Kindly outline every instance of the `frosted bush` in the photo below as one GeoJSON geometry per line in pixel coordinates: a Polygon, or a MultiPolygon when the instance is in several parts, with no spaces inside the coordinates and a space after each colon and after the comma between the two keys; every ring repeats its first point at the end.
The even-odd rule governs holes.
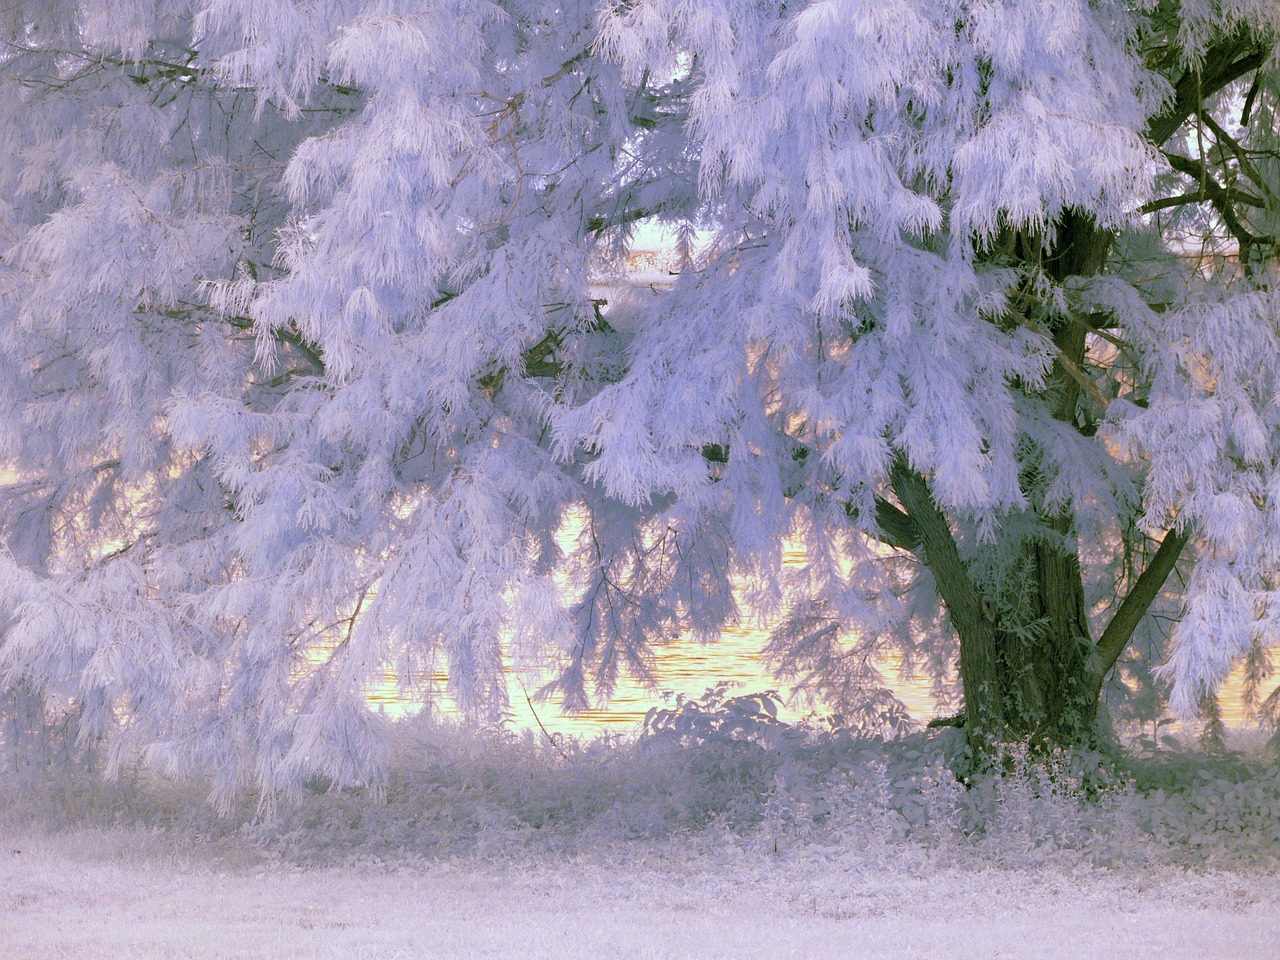
{"type": "Polygon", "coordinates": [[[1280,862],[1280,765],[1236,754],[1164,753],[1154,758],[1092,752],[1038,752],[1012,748],[977,770],[960,730],[928,731],[885,740],[838,728],[795,726],[776,719],[768,696],[730,697],[715,689],[654,714],[639,737],[558,740],[420,719],[398,722],[384,789],[338,788],[318,777],[267,813],[248,790],[220,817],[204,802],[207,780],[174,780],[145,765],[133,765],[115,784],[103,785],[94,775],[65,776],[14,790],[11,775],[4,784],[3,816],[62,829],[98,825],[164,827],[213,841],[233,836],[277,857],[307,861],[456,857],[604,856],[638,842],[689,855],[838,859],[847,865],[902,862],[990,866],[1176,864],[1219,867],[1280,862]]]}

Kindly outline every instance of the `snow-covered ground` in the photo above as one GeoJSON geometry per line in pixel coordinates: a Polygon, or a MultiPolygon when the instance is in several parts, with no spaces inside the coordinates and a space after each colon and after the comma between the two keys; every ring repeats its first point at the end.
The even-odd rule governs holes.
{"type": "Polygon", "coordinates": [[[965,740],[953,730],[887,740],[799,731],[732,700],[671,716],[640,741],[542,742],[531,736],[495,738],[455,727],[405,723],[384,792],[330,791],[317,781],[265,816],[249,795],[219,814],[207,803],[208,783],[170,781],[140,765],[118,783],[105,785],[83,770],[58,777],[0,778],[0,960],[223,960],[227,958],[492,958],[546,960],[629,958],[937,958],[941,960],[1207,958],[1272,960],[1280,954],[1280,769],[1264,752],[1208,755],[1181,748],[1136,761],[1092,756],[1005,759],[1006,775],[974,774],[962,786],[952,773],[965,740]]]}
{"type": "Polygon", "coordinates": [[[1028,870],[891,866],[837,854],[707,856],[683,854],[673,845],[635,844],[625,856],[518,859],[486,857],[306,868],[274,863],[232,843],[182,849],[169,837],[118,829],[50,835],[5,831],[0,869],[0,959],[19,960],[118,958],[369,958],[547,958],[825,958],[1074,958],[1139,960],[1143,958],[1274,958],[1280,943],[1280,880],[1273,871],[1197,873],[1170,867],[1132,869],[1041,868],[1028,870]]]}

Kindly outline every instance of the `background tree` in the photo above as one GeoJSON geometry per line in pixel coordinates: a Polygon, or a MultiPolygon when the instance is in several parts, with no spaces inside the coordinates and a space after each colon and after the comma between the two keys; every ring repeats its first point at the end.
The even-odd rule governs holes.
{"type": "Polygon", "coordinates": [[[220,800],[249,784],[285,790],[315,771],[347,783],[378,778],[386,739],[362,692],[388,669],[424,697],[441,667],[465,711],[497,717],[504,709],[503,646],[520,666],[550,661],[568,707],[609,694],[622,670],[648,678],[651,646],[686,631],[707,640],[738,615],[735,582],[756,610],[787,613],[769,648],[776,666],[841,706],[880,688],[867,656],[890,645],[941,674],[958,655],[967,723],[975,735],[1075,741],[1088,733],[1111,666],[1136,641],[1163,657],[1153,603],[1182,615],[1168,654],[1176,707],[1188,712],[1244,657],[1260,681],[1274,640],[1276,397],[1276,9],[1272,3],[964,2],[374,2],[262,0],[9,1],[0,13],[0,234],[7,240],[0,281],[3,591],[10,618],[0,648],[9,715],[67,705],[82,740],[106,737],[111,764],[146,744],[160,760],[215,770],[220,800]],[[662,295],[598,297],[599,284],[623,273],[629,231],[650,218],[678,226],[683,270],[662,295]],[[808,564],[784,570],[785,537],[804,540],[808,564]]]}

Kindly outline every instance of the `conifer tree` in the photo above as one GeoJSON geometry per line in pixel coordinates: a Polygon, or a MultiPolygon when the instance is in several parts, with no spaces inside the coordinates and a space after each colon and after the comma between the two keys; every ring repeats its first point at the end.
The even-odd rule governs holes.
{"type": "Polygon", "coordinates": [[[824,2],[459,0],[10,0],[0,12],[0,460],[0,586],[5,612],[0,668],[10,718],[67,708],[83,743],[105,740],[111,765],[143,746],[171,764],[214,770],[222,800],[248,785],[287,790],[317,771],[345,783],[379,778],[387,738],[363,691],[392,669],[409,692],[431,698],[436,674],[468,714],[498,718],[505,706],[504,662],[554,665],[553,691],[572,709],[609,694],[622,672],[648,678],[652,646],[683,634],[706,641],[750,607],[782,618],[767,650],[776,668],[841,707],[883,695],[871,655],[891,647],[940,674],[957,662],[971,735],[1075,743],[1091,734],[1102,691],[1122,655],[1166,671],[1177,711],[1192,713],[1241,660],[1260,681],[1275,640],[1280,535],[1276,262],[1280,10],[1269,0],[828,0],[824,2]],[[646,221],[677,230],[678,273],[652,289],[626,284],[628,239],[646,221]],[[783,568],[785,538],[802,539],[809,562],[783,568]]]}

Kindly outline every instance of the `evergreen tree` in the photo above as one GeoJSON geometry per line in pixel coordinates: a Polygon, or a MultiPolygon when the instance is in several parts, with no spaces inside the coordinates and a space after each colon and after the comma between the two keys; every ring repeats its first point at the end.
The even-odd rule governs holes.
{"type": "Polygon", "coordinates": [[[519,666],[551,658],[569,708],[609,694],[622,671],[647,678],[652,645],[686,632],[707,640],[738,615],[735,583],[757,610],[786,613],[768,648],[776,667],[838,705],[875,694],[868,656],[889,645],[942,673],[957,659],[972,735],[1076,742],[1091,731],[1102,688],[1126,649],[1165,665],[1177,710],[1192,712],[1242,658],[1261,680],[1275,639],[1280,530],[1276,261],[1280,11],[1271,0],[829,0],[825,2],[458,0],[10,0],[0,12],[0,337],[0,519],[5,623],[0,673],[13,716],[68,703],[82,739],[106,738],[114,764],[145,744],[164,760],[216,770],[221,799],[250,784],[284,790],[316,771],[346,783],[379,777],[386,738],[362,691],[388,669],[427,697],[441,668],[465,711],[498,717],[505,706],[504,646],[519,666]],[[676,227],[681,271],[658,291],[626,290],[627,239],[646,220],[676,227]],[[802,538],[809,563],[783,568],[786,537],[802,538]],[[1154,611],[1179,620],[1167,642],[1154,611]]]}

